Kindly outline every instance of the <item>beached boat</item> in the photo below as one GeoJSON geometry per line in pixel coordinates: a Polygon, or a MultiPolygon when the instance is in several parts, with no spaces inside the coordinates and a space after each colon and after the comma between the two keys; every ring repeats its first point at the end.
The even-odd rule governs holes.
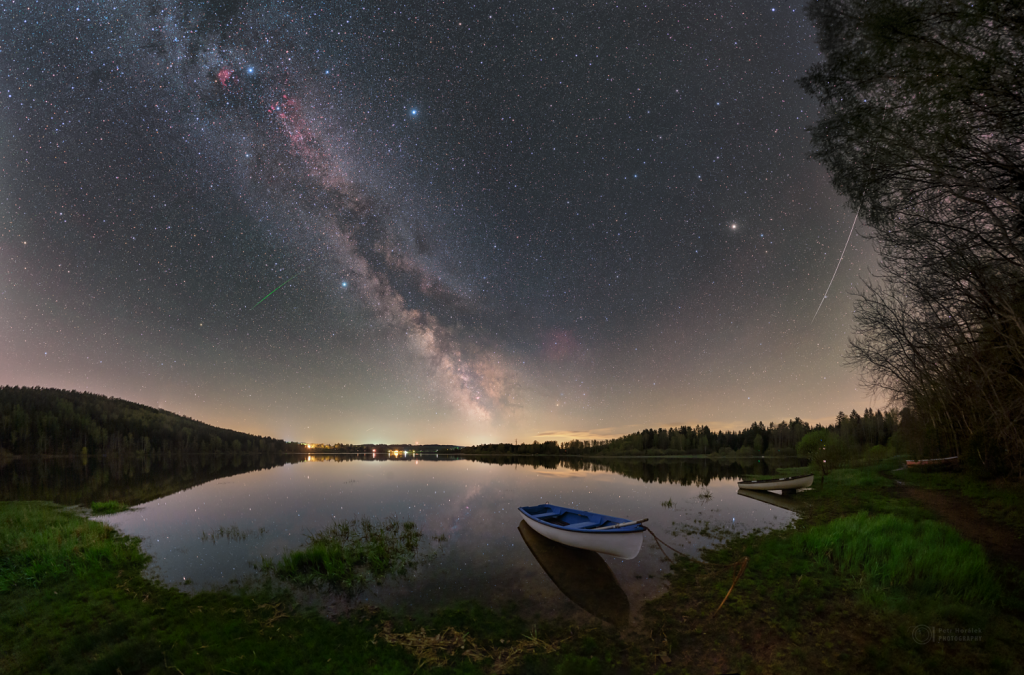
{"type": "Polygon", "coordinates": [[[959,456],[951,456],[951,457],[931,459],[913,460],[906,460],[906,467],[925,467],[958,464],[959,460],[959,456]]]}
{"type": "Polygon", "coordinates": [[[526,523],[537,533],[547,538],[565,545],[627,559],[636,557],[642,544],[645,527],[641,524],[648,519],[629,521],[625,519],[547,504],[518,508],[526,523]]]}
{"type": "Polygon", "coordinates": [[[808,488],[812,486],[814,475],[803,475],[790,477],[771,479],[748,481],[739,481],[738,488],[746,490],[783,490],[784,492],[793,491],[803,488],[808,488]]]}

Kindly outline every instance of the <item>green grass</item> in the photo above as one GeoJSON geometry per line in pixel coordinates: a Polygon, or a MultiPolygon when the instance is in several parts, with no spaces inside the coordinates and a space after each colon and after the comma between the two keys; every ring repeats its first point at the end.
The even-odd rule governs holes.
{"type": "Polygon", "coordinates": [[[96,568],[110,566],[114,568],[144,564],[145,558],[138,548],[137,541],[122,536],[107,526],[76,516],[53,504],[36,502],[6,502],[0,512],[0,594],[21,587],[36,587],[42,584],[82,578],[96,568]]]}
{"type": "Polygon", "coordinates": [[[801,533],[796,539],[817,562],[833,564],[839,573],[859,579],[879,589],[901,588],[976,605],[992,605],[1000,596],[1000,587],[994,576],[981,546],[963,539],[950,525],[933,521],[914,521],[890,514],[869,516],[865,511],[855,515],[843,517],[801,533]]]}
{"type": "MultiPolygon", "coordinates": [[[[672,673],[680,661],[687,672],[890,672],[899,673],[1024,672],[1019,636],[1024,633],[1020,600],[1014,588],[1000,587],[1000,565],[898,489],[890,472],[903,464],[894,457],[871,467],[832,470],[823,482],[818,471],[813,490],[798,493],[791,499],[800,516],[787,528],[726,539],[720,546],[704,552],[703,562],[679,556],[673,561],[669,592],[645,605],[646,627],[652,637],[637,644],[631,659],[636,664],[656,649],[666,649],[673,659],[672,673]],[[912,631],[919,625],[942,631],[965,629],[979,632],[982,642],[918,644],[912,631]],[[712,616],[735,579],[736,567],[725,567],[747,556],[748,565],[719,614],[712,616]]],[[[983,482],[973,488],[984,493],[983,482]]]]}
{"type": "Polygon", "coordinates": [[[128,509],[128,506],[116,500],[109,501],[93,502],[91,504],[92,513],[95,515],[101,515],[117,513],[128,509]]]}
{"type": "Polygon", "coordinates": [[[411,567],[415,567],[422,534],[413,521],[400,522],[393,517],[378,522],[368,518],[333,523],[320,531],[308,535],[305,547],[285,554],[280,561],[263,560],[263,568],[283,578],[305,586],[316,586],[322,584],[351,595],[357,592],[371,580],[380,582],[388,575],[403,575],[411,567]]]}

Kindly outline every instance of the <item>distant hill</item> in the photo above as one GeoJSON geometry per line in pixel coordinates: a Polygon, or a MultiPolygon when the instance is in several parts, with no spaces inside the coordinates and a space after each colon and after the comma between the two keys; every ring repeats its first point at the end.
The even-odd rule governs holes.
{"type": "Polygon", "coordinates": [[[304,445],[214,427],[183,416],[132,402],[90,393],[53,389],[0,386],[0,451],[17,455],[56,455],[79,454],[85,449],[89,454],[154,453],[234,453],[303,451],[304,445]]]}

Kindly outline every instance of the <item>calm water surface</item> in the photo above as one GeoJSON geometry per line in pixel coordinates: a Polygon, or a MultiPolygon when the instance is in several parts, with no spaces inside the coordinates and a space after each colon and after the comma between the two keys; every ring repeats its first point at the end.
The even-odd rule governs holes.
{"type": "MultiPolygon", "coordinates": [[[[691,556],[714,542],[702,536],[682,534],[679,524],[705,524],[741,533],[757,528],[782,528],[795,517],[790,510],[737,495],[737,478],[714,478],[693,483],[645,481],[593,465],[544,467],[519,464],[494,464],[467,460],[335,461],[321,457],[221,478],[142,504],[130,511],[101,518],[127,534],[142,537],[144,549],[153,557],[152,572],[166,583],[190,590],[218,586],[250,576],[262,557],[275,558],[304,544],[306,534],[341,519],[397,517],[415,522],[426,535],[444,535],[448,541],[428,544],[435,554],[408,575],[369,587],[353,601],[418,613],[461,600],[476,600],[497,608],[511,602],[528,615],[585,620],[592,614],[613,621],[608,612],[635,612],[643,602],[663,592],[668,564],[648,534],[638,557],[629,561],[594,555],[595,560],[579,561],[533,541],[534,554],[520,532],[518,506],[549,502],[632,519],[649,518],[648,526],[670,545],[691,556]],[[593,568],[593,586],[618,585],[630,610],[594,608],[592,599],[567,597],[574,585],[589,586],[576,577],[585,568],[593,568]]],[[[624,473],[643,477],[645,466],[626,462],[624,473]]],[[[619,597],[620,592],[607,587],[597,595],[619,597]]]]}

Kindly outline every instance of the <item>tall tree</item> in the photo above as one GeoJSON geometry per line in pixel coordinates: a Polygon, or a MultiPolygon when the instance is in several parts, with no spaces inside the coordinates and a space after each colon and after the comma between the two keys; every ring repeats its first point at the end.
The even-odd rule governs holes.
{"type": "Polygon", "coordinates": [[[829,169],[834,186],[869,223],[880,260],[878,273],[860,292],[855,312],[859,335],[851,342],[850,360],[862,368],[867,382],[899,403],[911,406],[953,453],[969,450],[983,462],[1024,474],[1024,86],[1024,6],[1016,0],[815,0],[807,10],[817,27],[824,61],[814,66],[800,82],[820,102],[820,120],[812,129],[813,155],[829,169]]]}

